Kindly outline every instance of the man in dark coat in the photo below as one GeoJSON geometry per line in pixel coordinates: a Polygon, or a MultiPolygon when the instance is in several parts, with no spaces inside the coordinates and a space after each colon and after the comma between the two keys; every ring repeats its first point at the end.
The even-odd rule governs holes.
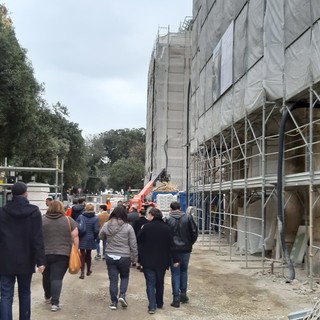
{"type": "Polygon", "coordinates": [[[77,199],[77,204],[74,204],[71,209],[71,216],[76,222],[78,218],[85,210],[85,200],[84,198],[81,198],[77,199]]]}
{"type": "Polygon", "coordinates": [[[142,208],[138,214],[139,214],[139,220],[138,218],[135,222],[134,220],[133,228],[135,232],[136,236],[136,238],[143,225],[147,223],[149,221],[146,218],[146,213],[144,209],[142,208]]]}
{"type": "Polygon", "coordinates": [[[35,266],[37,265],[39,272],[43,272],[45,263],[45,254],[42,231],[42,218],[41,213],[38,207],[29,203],[27,199],[27,185],[21,182],[16,182],[12,188],[12,200],[7,203],[4,208],[0,208],[0,262],[1,292],[0,315],[0,319],[12,319],[12,307],[14,292],[14,286],[17,278],[19,297],[19,320],[30,320],[31,316],[31,283],[32,275],[35,271],[35,266]]]}
{"type": "Polygon", "coordinates": [[[178,261],[179,262],[172,261],[170,266],[173,297],[173,301],[170,305],[177,308],[180,307],[180,302],[185,303],[189,301],[187,294],[188,272],[188,266],[193,245],[196,241],[198,236],[198,229],[191,215],[185,213],[180,210],[180,202],[175,201],[170,204],[171,211],[169,214],[169,218],[166,220],[173,233],[173,240],[174,244],[172,250],[173,254],[178,261]]]}
{"type": "Polygon", "coordinates": [[[136,207],[132,207],[130,213],[129,211],[127,218],[128,216],[128,223],[132,225],[130,226],[134,226],[134,222],[139,219],[139,215],[138,211],[136,207]]]}
{"type": "Polygon", "coordinates": [[[138,233],[137,240],[139,253],[140,263],[142,265],[144,274],[146,281],[147,293],[149,304],[148,308],[150,314],[154,314],[157,308],[163,308],[164,279],[165,273],[167,268],[169,268],[171,259],[171,248],[173,239],[171,231],[168,225],[165,224],[162,218],[162,214],[160,210],[156,208],[152,208],[147,214],[148,223],[144,225],[138,233]]]}

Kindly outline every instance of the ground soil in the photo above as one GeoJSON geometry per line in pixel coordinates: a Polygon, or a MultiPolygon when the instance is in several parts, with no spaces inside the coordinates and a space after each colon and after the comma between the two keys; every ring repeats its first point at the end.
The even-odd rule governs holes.
{"type": "MultiPolygon", "coordinates": [[[[189,304],[182,304],[180,308],[170,307],[171,297],[170,271],[166,273],[165,283],[164,308],[151,315],[147,314],[147,302],[144,277],[134,266],[131,270],[129,286],[127,294],[128,308],[113,311],[108,308],[109,303],[108,280],[105,262],[93,260],[93,274],[81,281],[77,275],[66,274],[64,281],[61,297],[61,310],[55,313],[50,311],[50,306],[44,303],[43,292],[41,284],[41,274],[37,273],[33,276],[32,291],[32,320],[52,319],[67,320],[75,319],[79,320],[92,319],[97,320],[114,319],[156,319],[160,320],[169,319],[208,319],[223,320],[260,319],[267,320],[288,319],[288,313],[311,308],[319,295],[320,290],[316,282],[311,291],[309,279],[304,276],[305,272],[298,270],[297,279],[287,284],[282,271],[277,271],[272,274],[269,266],[264,270],[258,266],[251,268],[244,262],[239,262],[238,256],[231,259],[217,247],[211,246],[199,239],[194,248],[190,262],[188,295],[190,299],[189,304]]],[[[14,319],[18,319],[17,294],[14,303],[14,319]]]]}

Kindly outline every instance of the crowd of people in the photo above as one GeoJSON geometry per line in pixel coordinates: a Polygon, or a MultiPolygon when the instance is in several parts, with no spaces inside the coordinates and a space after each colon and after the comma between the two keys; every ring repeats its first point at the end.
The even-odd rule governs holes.
{"type": "Polygon", "coordinates": [[[80,280],[92,274],[92,251],[96,250],[95,260],[105,260],[109,279],[110,309],[115,311],[119,305],[123,308],[129,307],[126,295],[129,285],[130,266],[136,266],[144,274],[149,314],[153,314],[163,306],[165,272],[170,269],[172,289],[172,307],[179,308],[181,303],[187,303],[188,266],[193,244],[197,241],[198,230],[192,216],[182,211],[178,201],[171,202],[169,215],[166,219],[158,208],[151,208],[150,210],[131,208],[130,213],[121,201],[112,211],[110,202],[100,206],[100,212],[96,215],[94,203],[85,203],[82,199],[76,200],[70,211],[65,209],[63,203],[50,198],[46,198],[47,210],[43,217],[38,207],[29,203],[28,198],[27,185],[17,181],[12,188],[12,199],[0,211],[0,320],[12,320],[12,309],[15,281],[18,285],[19,311],[19,320],[31,320],[31,280],[36,268],[42,273],[42,282],[44,294],[44,303],[49,303],[51,311],[56,312],[60,310],[60,297],[64,277],[68,269],[71,246],[74,244],[80,253],[81,263],[80,280]],[[102,242],[102,250],[99,243],[102,242]]]}

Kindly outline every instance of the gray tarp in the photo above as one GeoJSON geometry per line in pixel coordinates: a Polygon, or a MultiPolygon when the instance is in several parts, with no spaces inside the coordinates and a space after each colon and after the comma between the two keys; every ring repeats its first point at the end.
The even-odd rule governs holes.
{"type": "Polygon", "coordinates": [[[320,17],[320,0],[257,0],[245,1],[217,0],[215,1],[194,1],[194,29],[192,33],[192,64],[191,68],[192,98],[192,105],[191,116],[200,116],[191,122],[191,132],[196,131],[193,138],[197,137],[197,141],[192,141],[192,152],[207,139],[219,134],[221,128],[226,128],[263,104],[264,100],[271,101],[281,99],[290,100],[298,93],[310,86],[311,80],[319,82],[320,74],[319,60],[320,54],[320,29],[317,21],[320,17]],[[233,86],[223,93],[217,96],[219,81],[219,71],[221,80],[221,65],[216,54],[219,42],[232,21],[234,21],[233,64],[233,86]],[[211,120],[209,116],[211,108],[215,122],[211,120]]]}

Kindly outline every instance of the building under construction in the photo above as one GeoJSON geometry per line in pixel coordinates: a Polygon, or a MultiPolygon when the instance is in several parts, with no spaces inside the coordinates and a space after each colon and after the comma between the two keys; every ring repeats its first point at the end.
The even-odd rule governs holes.
{"type": "Polygon", "coordinates": [[[147,126],[147,156],[146,169],[150,171],[166,167],[173,181],[183,190],[188,192],[188,203],[196,209],[196,219],[202,234],[214,244],[225,242],[229,245],[230,254],[238,253],[248,264],[256,256],[264,267],[267,260],[286,266],[287,276],[292,280],[295,276],[295,266],[302,265],[311,277],[320,275],[320,202],[319,195],[320,175],[320,113],[320,3],[315,0],[237,0],[193,0],[193,16],[186,28],[157,38],[150,65],[147,126]],[[177,60],[180,68],[176,75],[177,60]]]}
{"type": "Polygon", "coordinates": [[[153,172],[157,172],[164,168],[170,173],[171,178],[180,190],[186,190],[187,158],[186,149],[182,146],[186,144],[187,138],[186,122],[188,124],[186,108],[188,96],[188,86],[190,79],[191,47],[191,32],[187,31],[190,26],[191,19],[186,19],[185,23],[178,33],[171,33],[169,27],[165,28],[160,28],[152,54],[149,68],[148,87],[147,123],[146,140],[146,170],[149,174],[153,172]]]}

